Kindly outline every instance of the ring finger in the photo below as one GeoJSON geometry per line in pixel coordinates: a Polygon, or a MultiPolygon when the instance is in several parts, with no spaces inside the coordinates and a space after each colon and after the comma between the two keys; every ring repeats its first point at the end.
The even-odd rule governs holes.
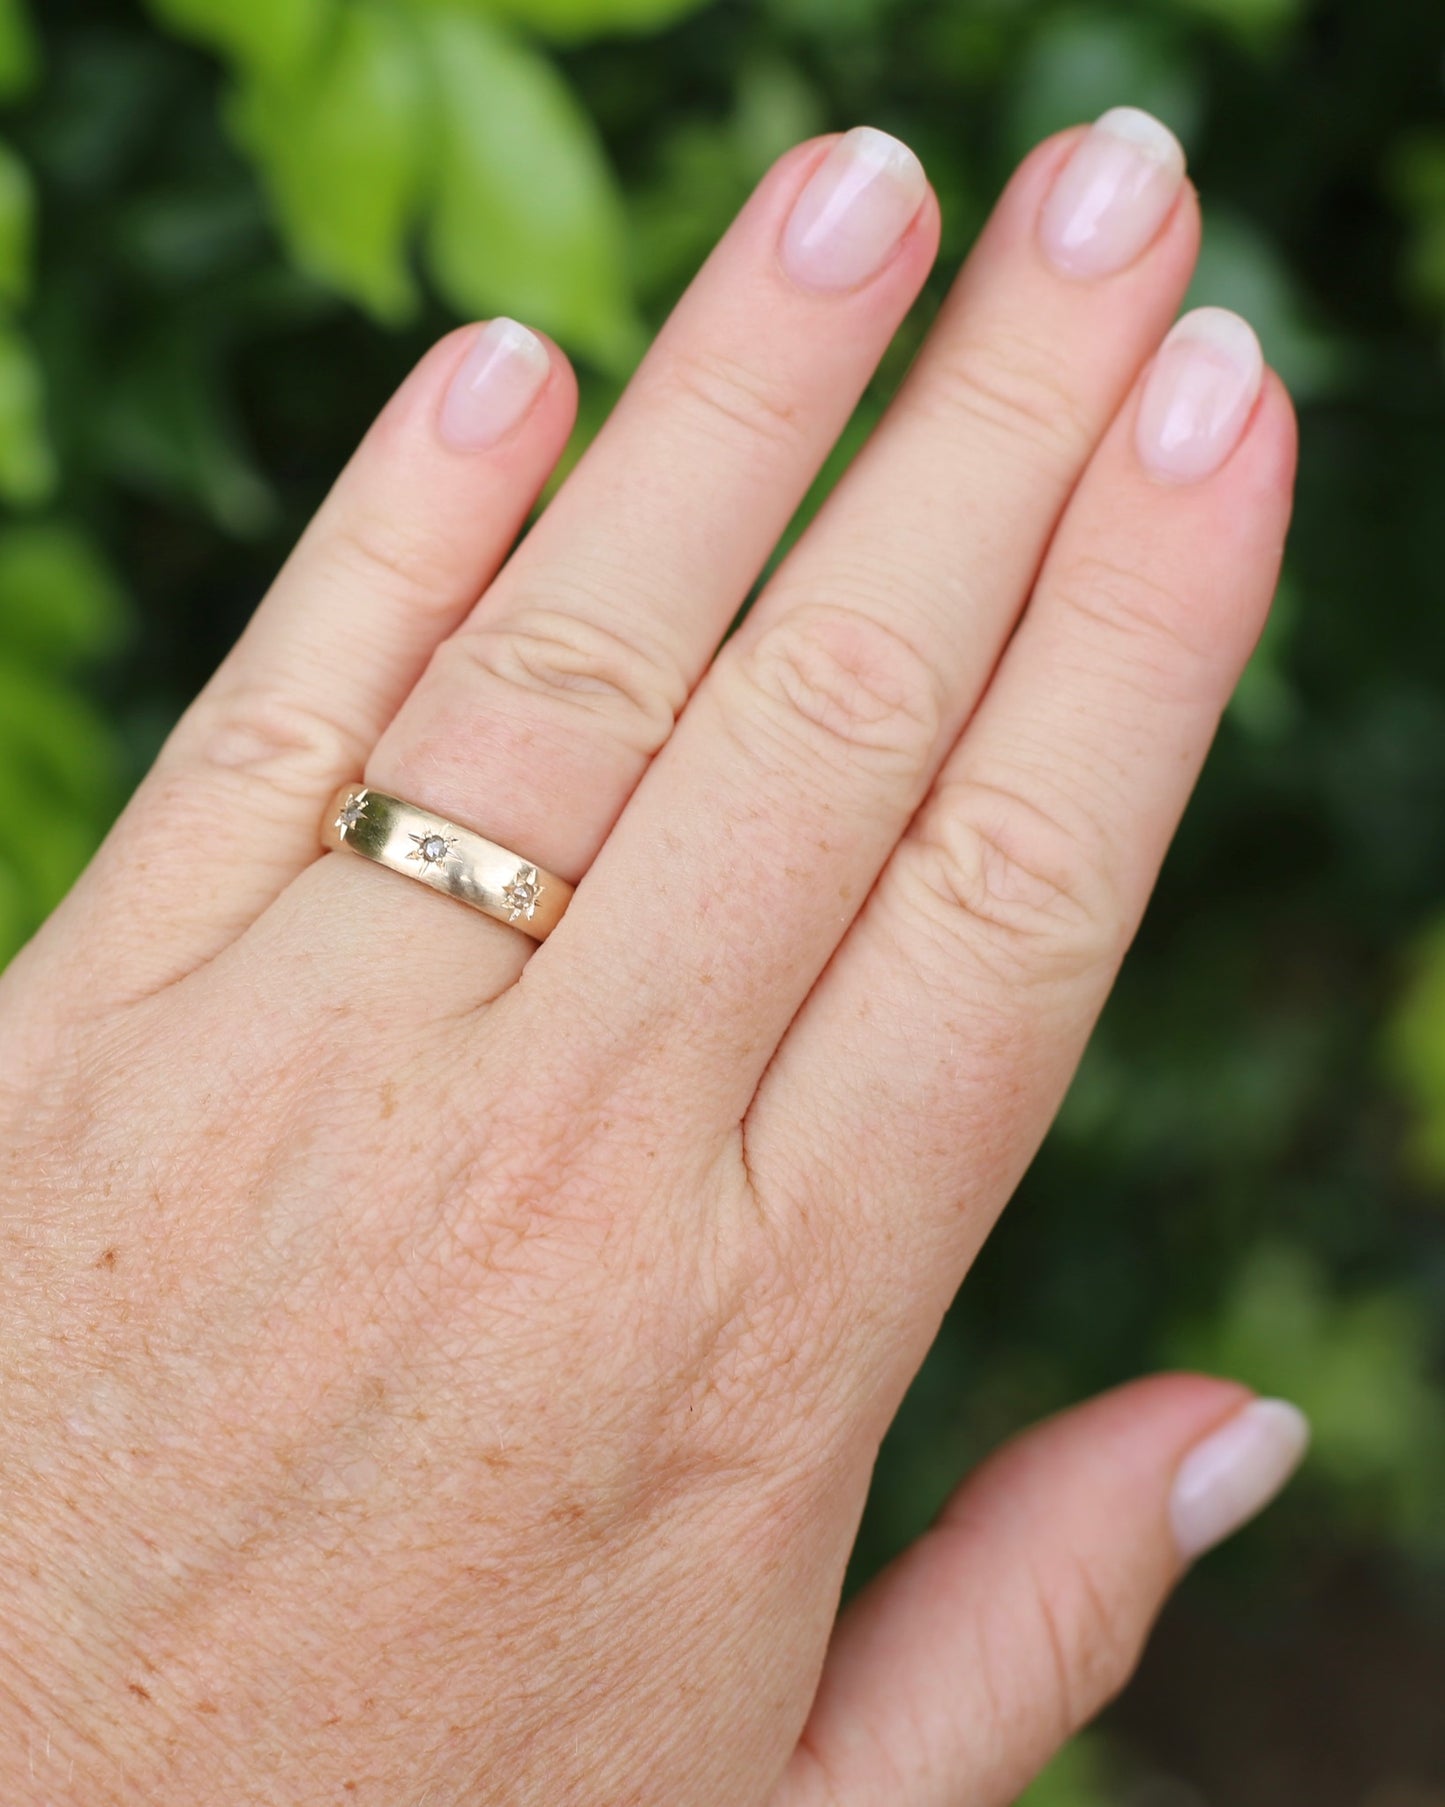
{"type": "MultiPolygon", "coordinates": [[[[585,870],[648,761],[671,734],[676,716],[844,425],[926,274],[937,247],[937,213],[919,162],[897,141],[867,128],[790,154],[764,183],[667,324],[612,418],[533,531],[460,631],[439,646],[430,667],[367,763],[366,782],[464,824],[572,881],[585,870]]],[[[452,965],[460,946],[483,996],[511,983],[528,944],[412,887],[395,886],[350,860],[327,861],[296,888],[294,907],[308,909],[313,891],[347,889],[359,935],[408,934],[423,919],[430,958],[452,965]]]]}

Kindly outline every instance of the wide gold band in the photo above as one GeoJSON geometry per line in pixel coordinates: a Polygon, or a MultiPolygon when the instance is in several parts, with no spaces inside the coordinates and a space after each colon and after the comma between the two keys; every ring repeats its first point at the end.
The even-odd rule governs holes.
{"type": "Polygon", "coordinates": [[[542,942],[561,919],[573,895],[573,886],[471,830],[395,797],[358,784],[341,788],[331,800],[322,822],[321,839],[326,849],[355,853],[429,886],[542,942]]]}

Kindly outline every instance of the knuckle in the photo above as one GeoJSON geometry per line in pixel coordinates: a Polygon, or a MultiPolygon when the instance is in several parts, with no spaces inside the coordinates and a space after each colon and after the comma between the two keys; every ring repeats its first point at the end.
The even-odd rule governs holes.
{"type": "Polygon", "coordinates": [[[1113,672],[1132,680],[1152,698],[1164,693],[1183,702],[1200,675],[1208,672],[1211,661],[1203,623],[1182,604],[1177,590],[1142,571],[1101,555],[1078,557],[1059,577],[1056,593],[1065,614],[1078,623],[1113,672]]]}
{"type": "Polygon", "coordinates": [[[474,689],[478,676],[539,698],[566,714],[603,722],[611,738],[650,756],[664,744],[686,699],[688,684],[675,659],[661,648],[574,612],[549,606],[527,605],[498,623],[467,630],[442,645],[436,657],[442,669],[459,663],[462,687],[474,689]]]}
{"type": "Polygon", "coordinates": [[[1084,1557],[1074,1557],[1060,1569],[1042,1573],[1036,1578],[1034,1595],[1049,1666],[1049,1684],[1061,1737],[1069,1737],[1095,1717],[1127,1684],[1139,1661],[1146,1630],[1128,1601],[1110,1594],[1098,1581],[1084,1557]]]}
{"type": "Polygon", "coordinates": [[[811,742],[811,751],[854,765],[861,756],[914,777],[927,768],[941,732],[945,704],[937,674],[918,650],[892,629],[863,612],[835,604],[809,604],[790,609],[740,656],[741,677],[766,712],[811,742]]]}
{"type": "Polygon", "coordinates": [[[332,528],[323,545],[322,564],[335,583],[393,599],[412,612],[448,615],[458,601],[456,560],[446,552],[451,543],[445,535],[426,532],[424,517],[410,521],[374,510],[357,510],[332,528]]]}
{"type": "Polygon", "coordinates": [[[203,764],[264,781],[285,797],[310,797],[337,781],[337,775],[360,770],[366,749],[353,729],[318,706],[315,700],[295,697],[272,685],[247,681],[225,687],[196,703],[194,743],[203,764]]]}
{"type": "Polygon", "coordinates": [[[1094,425],[1058,357],[1042,344],[1024,338],[993,336],[986,338],[961,337],[942,354],[921,385],[922,398],[954,422],[959,417],[987,428],[992,436],[1021,443],[1031,453],[1042,453],[1070,465],[1083,457],[1095,438],[1094,425]]]}
{"type": "Polygon", "coordinates": [[[1123,915],[1109,879],[1101,838],[1080,814],[1076,822],[1058,818],[1019,786],[967,778],[942,786],[919,826],[911,859],[905,865],[916,909],[944,938],[950,956],[962,945],[1009,980],[1069,981],[1115,958],[1121,950],[1123,915]]]}
{"type": "Polygon", "coordinates": [[[803,434],[802,420],[795,401],[774,377],[714,349],[698,348],[664,355],[659,380],[671,401],[708,434],[751,451],[761,445],[791,451],[803,434]]]}

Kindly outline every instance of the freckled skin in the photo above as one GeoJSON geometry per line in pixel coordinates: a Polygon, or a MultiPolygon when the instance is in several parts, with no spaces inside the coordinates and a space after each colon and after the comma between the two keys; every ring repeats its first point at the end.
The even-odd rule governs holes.
{"type": "MultiPolygon", "coordinates": [[[[832,1491],[839,1477],[827,1435],[809,1450],[726,1412],[694,1376],[720,1358],[764,1384],[773,1356],[737,1318],[745,1290],[768,1285],[773,1255],[752,1236],[725,1280],[707,1254],[661,1220],[680,1182],[674,1159],[658,1174],[660,1132],[627,1107],[579,1149],[575,1124],[599,1121],[600,1075],[552,1061],[525,1094],[494,1080],[509,1105],[446,1135],[416,1134],[403,1164],[392,1161],[399,1124],[460,1123],[461,1044],[408,1087],[402,1039],[322,1048],[304,1027],[259,1066],[224,1044],[199,1068],[152,1006],[149,1051],[115,1079],[133,1022],[66,1054],[72,1093],[7,1115],[6,1183],[31,1174],[31,1258],[46,1278],[6,1320],[1,1348],[20,1410],[7,1433],[15,1462],[43,1451],[47,1481],[13,1510],[0,1537],[7,1556],[45,1548],[18,1591],[0,1674],[67,1672],[73,1717],[50,1725],[53,1749],[75,1759],[85,1802],[303,1798],[292,1765],[320,1774],[403,1736],[402,1703],[417,1698],[458,1727],[430,1784],[433,1801],[567,1799],[656,1765],[659,1801],[701,1786],[711,1707],[690,1713],[671,1747],[653,1748],[675,1674],[725,1669],[731,1640],[761,1612],[790,1617],[794,1584],[767,1522],[778,1488],[832,1491]],[[605,1761],[576,1756],[581,1729],[650,1701],[657,1706],[605,1761]],[[732,1634],[698,1601],[685,1552],[707,1550],[727,1578],[732,1634]],[[253,1716],[258,1699],[287,1766],[267,1781],[256,1770],[253,1716]],[[537,1686],[554,1686],[578,1704],[538,1727],[521,1705],[537,1686]],[[159,1743],[131,1753],[125,1702],[168,1730],[159,1743]],[[68,1226],[80,1210],[114,1240],[80,1257],[68,1226]],[[192,1126],[157,1159],[157,1100],[192,1126]],[[74,1101],[107,1090],[114,1103],[77,1137],[74,1101]],[[641,1321],[631,1301],[642,1278],[665,1309],[641,1321]],[[89,1181],[103,1168],[115,1174],[110,1202],[89,1181]],[[78,1257],[106,1290],[75,1285],[78,1257]],[[182,1209],[196,1195],[209,1200],[203,1222],[182,1209]],[[54,1443],[54,1414],[76,1428],[54,1443]],[[128,1528],[114,1534],[120,1487],[128,1528]],[[628,1219],[610,1202],[626,1187],[628,1219]]],[[[240,965],[197,986],[196,1008],[224,1019],[254,979],[240,965]]],[[[743,1209],[736,1174],[693,1193],[699,1219],[719,1227],[743,1209]]],[[[391,1801],[390,1787],[356,1774],[347,1796],[391,1801]]],[[[850,1462],[848,1483],[861,1496],[866,1466],[850,1462]]]]}
{"type": "Polygon", "coordinates": [[[526,346],[534,400],[499,438],[448,438],[478,333],[439,344],[389,406],[219,675],[187,715],[72,898],[0,980],[0,1379],[0,1803],[22,1807],[854,1807],[1002,1807],[1124,1679],[1184,1557],[1169,1507],[1184,1458],[1246,1403],[1242,1388],[1182,1375],[1140,1384],[1042,1426],[969,1479],[932,1533],[838,1621],[840,1586],[879,1443],[956,1288],[1057,1109],[1274,588],[1294,446],[1286,398],[1269,378],[1206,479],[1157,482],[1137,455],[1138,384],[1189,284],[1199,217],[1181,187],[1132,266],[1093,286],[1050,264],[1038,222],[1081,133],[1050,140],[1019,171],[879,435],[720,652],[719,646],[926,279],[939,212],[911,152],[869,132],[798,147],[765,180],[596,445],[509,559],[571,427],[576,390],[561,354],[515,323],[486,341],[526,346]],[[316,849],[324,798],[386,782],[579,886],[543,947],[404,875],[316,849]],[[826,165],[834,200],[808,214],[812,286],[786,267],[788,221],[826,165]],[[864,211],[831,247],[814,232],[855,191],[864,211]]]}

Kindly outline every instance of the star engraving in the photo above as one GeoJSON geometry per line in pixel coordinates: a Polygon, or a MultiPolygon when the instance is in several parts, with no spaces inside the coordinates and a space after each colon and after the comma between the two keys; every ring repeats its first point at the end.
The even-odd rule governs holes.
{"type": "Polygon", "coordinates": [[[424,874],[433,866],[445,866],[456,844],[456,839],[434,831],[423,835],[413,834],[409,837],[415,845],[407,855],[408,859],[418,861],[424,874]]]}
{"type": "Polygon", "coordinates": [[[366,790],[348,794],[333,825],[343,838],[365,818],[368,802],[368,794],[366,790]]]}
{"type": "Polygon", "coordinates": [[[539,880],[538,870],[533,865],[521,869],[512,882],[505,887],[502,894],[503,900],[509,911],[509,921],[514,922],[520,918],[533,919],[538,901],[546,888],[539,880]]]}

